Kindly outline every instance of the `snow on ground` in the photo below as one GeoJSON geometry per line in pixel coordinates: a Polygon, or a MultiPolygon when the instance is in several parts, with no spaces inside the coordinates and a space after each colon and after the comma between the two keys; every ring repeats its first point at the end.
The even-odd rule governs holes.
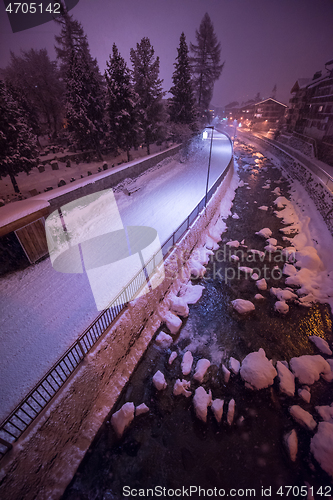
{"type": "MultiPolygon", "coordinates": [[[[0,354],[0,379],[2,383],[0,399],[0,420],[6,417],[21,399],[48,370],[94,319],[98,313],[88,279],[86,274],[70,274],[55,272],[49,258],[24,270],[2,277],[0,281],[0,340],[2,347],[0,354]]],[[[123,183],[114,189],[116,199],[123,225],[144,225],[152,227],[158,231],[159,238],[162,244],[191,212],[205,193],[210,141],[201,141],[193,149],[187,161],[181,163],[178,156],[165,160],[136,179],[127,181],[126,186],[134,185],[140,189],[129,197],[122,192],[123,183]]],[[[217,133],[213,143],[209,186],[213,184],[229,162],[231,150],[229,140],[217,133]]],[[[191,292],[199,295],[202,289],[196,289],[191,292]]]]}

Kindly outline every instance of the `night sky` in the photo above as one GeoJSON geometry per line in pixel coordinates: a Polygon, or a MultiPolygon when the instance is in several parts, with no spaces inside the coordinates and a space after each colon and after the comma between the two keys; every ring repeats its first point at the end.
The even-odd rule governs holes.
{"type": "MultiPolygon", "coordinates": [[[[241,102],[254,97],[259,91],[262,97],[268,97],[276,83],[277,87],[277,99],[288,104],[291,88],[298,78],[311,77],[317,71],[324,68],[324,63],[333,58],[333,0],[116,0],[80,0],[70,13],[81,22],[87,35],[92,56],[96,58],[103,73],[114,42],[122,55],[129,63],[129,53],[143,37],[148,36],[160,60],[160,76],[164,81],[164,90],[170,89],[180,35],[183,30],[188,42],[195,42],[195,33],[205,12],[210,15],[218,38],[221,43],[221,59],[225,64],[221,77],[216,83],[212,104],[220,107],[234,100],[241,102]]],[[[0,7],[0,69],[9,63],[10,50],[19,55],[21,47],[25,50],[47,48],[51,59],[55,59],[54,36],[60,29],[54,22],[13,34],[2,1],[0,7]]]]}

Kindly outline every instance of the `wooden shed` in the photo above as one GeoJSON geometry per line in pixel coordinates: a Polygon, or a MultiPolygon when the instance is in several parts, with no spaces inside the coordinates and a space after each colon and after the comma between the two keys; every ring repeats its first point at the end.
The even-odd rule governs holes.
{"type": "Polygon", "coordinates": [[[44,256],[48,254],[48,249],[45,231],[45,219],[49,214],[49,202],[42,199],[29,199],[7,204],[0,208],[0,238],[9,234],[14,233],[24,252],[30,263],[34,263],[44,256]]]}

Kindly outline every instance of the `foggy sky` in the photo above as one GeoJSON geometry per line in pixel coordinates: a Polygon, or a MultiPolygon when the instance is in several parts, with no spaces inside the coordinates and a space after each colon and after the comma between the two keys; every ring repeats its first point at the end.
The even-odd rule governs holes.
{"type": "MultiPolygon", "coordinates": [[[[254,97],[259,91],[262,97],[268,97],[276,83],[277,87],[277,99],[288,104],[291,88],[298,78],[312,77],[315,72],[324,68],[324,63],[333,58],[333,0],[102,0],[80,0],[77,6],[70,12],[82,25],[87,36],[92,56],[97,58],[101,72],[105,70],[107,60],[115,42],[121,54],[130,65],[129,51],[145,36],[149,38],[160,60],[160,76],[164,81],[164,90],[168,90],[172,84],[171,80],[181,32],[185,33],[187,42],[195,42],[195,34],[206,11],[211,17],[217,37],[221,44],[221,62],[225,61],[223,72],[215,86],[212,104],[220,107],[234,100],[241,102],[254,97]]],[[[47,48],[51,59],[55,59],[54,38],[60,27],[53,22],[34,28],[13,34],[2,1],[0,7],[0,68],[5,67],[9,62],[10,50],[19,55],[21,48],[25,50],[47,48]]]]}

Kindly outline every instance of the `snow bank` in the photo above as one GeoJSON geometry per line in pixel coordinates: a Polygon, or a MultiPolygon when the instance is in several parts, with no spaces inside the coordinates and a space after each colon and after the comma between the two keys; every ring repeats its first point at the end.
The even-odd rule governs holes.
{"type": "Polygon", "coordinates": [[[133,402],[128,402],[123,405],[120,410],[114,413],[111,418],[111,423],[116,433],[119,438],[122,436],[124,431],[132,421],[134,418],[134,414],[135,408],[133,402]]]}
{"type": "Polygon", "coordinates": [[[168,348],[173,342],[173,341],[172,337],[168,334],[162,331],[159,334],[156,338],[156,342],[160,347],[164,348],[168,348]]]}
{"type": "Polygon", "coordinates": [[[255,308],[254,304],[250,301],[242,299],[236,299],[231,302],[233,306],[233,307],[237,312],[241,314],[245,314],[254,310],[255,310],[255,308]]]}
{"type": "Polygon", "coordinates": [[[190,258],[188,262],[191,276],[195,277],[196,278],[202,278],[204,275],[206,271],[206,269],[198,260],[190,258]]]}
{"type": "Polygon", "coordinates": [[[196,380],[200,383],[202,383],[205,375],[207,371],[210,366],[210,361],[207,359],[203,359],[205,358],[198,360],[195,373],[193,377],[196,380]]]}
{"type": "Polygon", "coordinates": [[[291,461],[295,462],[297,456],[298,448],[298,440],[297,436],[296,431],[297,430],[293,429],[291,431],[284,436],[284,442],[288,451],[291,461]]]}
{"type": "Polygon", "coordinates": [[[167,387],[167,383],[165,379],[164,374],[160,371],[158,370],[153,377],[153,383],[157,390],[162,390],[166,388],[167,387]]]}
{"type": "Polygon", "coordinates": [[[196,414],[196,416],[204,422],[208,421],[207,420],[207,409],[209,405],[210,405],[212,400],[212,395],[210,390],[208,394],[202,386],[201,386],[196,389],[195,394],[193,398],[193,402],[196,414]]]}
{"type": "Polygon", "coordinates": [[[328,422],[320,422],[318,426],[318,431],[311,440],[310,448],[315,458],[320,465],[324,471],[333,477],[333,424],[328,422]]]}
{"type": "Polygon", "coordinates": [[[190,388],[190,381],[183,380],[177,379],[174,385],[173,392],[173,393],[175,396],[179,395],[183,395],[186,397],[187,397],[191,396],[192,392],[187,390],[190,388]]]}
{"type": "Polygon", "coordinates": [[[186,351],[184,355],[182,360],[181,367],[183,375],[187,375],[191,372],[193,361],[193,357],[191,352],[190,351],[186,351]]]}
{"type": "Polygon", "coordinates": [[[329,346],[326,340],[323,339],[317,336],[308,336],[309,340],[314,343],[319,350],[325,354],[330,355],[332,355],[332,351],[329,346]]]}
{"type": "Polygon", "coordinates": [[[320,355],[304,355],[299,357],[295,357],[290,360],[290,366],[293,372],[298,379],[300,384],[305,385],[311,385],[318,380],[322,374],[330,374],[331,368],[328,362],[320,355]]]}
{"type": "Polygon", "coordinates": [[[303,427],[304,427],[310,430],[314,430],[316,428],[317,424],[310,413],[306,411],[299,406],[295,405],[289,408],[289,410],[291,415],[294,419],[296,421],[303,427]]]}
{"type": "Polygon", "coordinates": [[[271,361],[267,359],[265,352],[262,348],[257,352],[253,352],[247,355],[243,361],[241,365],[240,372],[241,378],[251,386],[249,387],[259,390],[271,386],[277,373],[271,361]]]}
{"type": "Polygon", "coordinates": [[[222,419],[223,412],[224,400],[218,399],[214,399],[211,405],[211,408],[216,419],[218,423],[220,423],[222,419]]]}
{"type": "Polygon", "coordinates": [[[279,379],[279,387],[281,392],[289,396],[294,396],[295,392],[295,377],[294,375],[282,362],[278,361],[276,365],[276,367],[279,379]]]}

